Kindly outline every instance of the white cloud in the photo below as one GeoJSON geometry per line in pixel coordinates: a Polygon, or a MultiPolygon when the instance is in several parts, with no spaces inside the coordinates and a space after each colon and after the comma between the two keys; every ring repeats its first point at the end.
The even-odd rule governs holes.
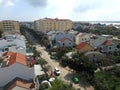
{"type": "Polygon", "coordinates": [[[14,1],[12,0],[0,0],[0,6],[6,6],[4,7],[14,6],[14,1]]]}

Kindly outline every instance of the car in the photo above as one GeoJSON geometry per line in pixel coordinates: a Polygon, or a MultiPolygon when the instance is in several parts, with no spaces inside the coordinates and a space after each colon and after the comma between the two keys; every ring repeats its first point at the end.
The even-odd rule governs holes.
{"type": "Polygon", "coordinates": [[[55,79],[56,78],[53,77],[49,78],[49,82],[53,82],[55,79]]]}
{"type": "Polygon", "coordinates": [[[78,85],[79,81],[78,77],[74,76],[73,75],[72,80],[76,85],[77,83],[78,85]]]}
{"type": "Polygon", "coordinates": [[[60,75],[60,71],[56,66],[54,72],[56,76],[59,76],[60,75]]]}

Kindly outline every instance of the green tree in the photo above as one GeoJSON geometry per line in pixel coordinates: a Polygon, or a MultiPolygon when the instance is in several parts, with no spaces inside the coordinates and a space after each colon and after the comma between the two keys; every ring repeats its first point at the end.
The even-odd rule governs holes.
{"type": "Polygon", "coordinates": [[[52,83],[52,87],[48,90],[76,90],[74,88],[67,84],[63,81],[58,79],[57,79],[52,83]]]}

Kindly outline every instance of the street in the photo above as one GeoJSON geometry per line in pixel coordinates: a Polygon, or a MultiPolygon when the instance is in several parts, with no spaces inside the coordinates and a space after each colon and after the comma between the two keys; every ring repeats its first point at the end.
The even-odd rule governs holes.
{"type": "MultiPolygon", "coordinates": [[[[45,49],[46,48],[39,46],[41,45],[36,45],[36,50],[40,52],[41,52],[42,56],[42,58],[43,58],[47,61],[50,66],[51,64],[53,71],[55,67],[58,67],[61,72],[60,76],[58,77],[68,83],[72,82],[71,79],[73,75],[72,71],[73,73],[73,71],[68,68],[65,68],[61,67],[57,61],[50,59],[50,55],[48,53],[45,49]]],[[[80,88],[80,90],[93,90],[95,89],[91,86],[87,85],[87,86],[84,84],[83,83],[81,80],[79,84],[74,84],[73,82],[73,87],[76,89],[80,88]]]]}

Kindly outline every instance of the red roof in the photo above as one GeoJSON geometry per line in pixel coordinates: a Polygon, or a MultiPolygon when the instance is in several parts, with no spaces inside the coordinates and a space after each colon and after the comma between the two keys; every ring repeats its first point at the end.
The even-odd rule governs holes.
{"type": "Polygon", "coordinates": [[[84,42],[80,43],[80,44],[76,46],[76,49],[81,49],[87,45],[87,43],[85,42],[84,42]]]}
{"type": "Polygon", "coordinates": [[[27,66],[26,58],[25,55],[18,53],[14,53],[10,58],[10,60],[8,64],[8,66],[9,66],[17,62],[18,63],[22,64],[26,66],[27,66]]]}
{"type": "Polygon", "coordinates": [[[111,40],[107,40],[102,44],[105,45],[109,45],[111,42],[111,40]]]}
{"type": "Polygon", "coordinates": [[[6,52],[1,56],[10,56],[14,54],[14,52],[10,51],[6,52]]]}
{"type": "Polygon", "coordinates": [[[63,43],[64,42],[66,41],[64,40],[68,40],[72,42],[72,40],[68,38],[64,37],[65,38],[61,38],[59,41],[63,43]]]}

